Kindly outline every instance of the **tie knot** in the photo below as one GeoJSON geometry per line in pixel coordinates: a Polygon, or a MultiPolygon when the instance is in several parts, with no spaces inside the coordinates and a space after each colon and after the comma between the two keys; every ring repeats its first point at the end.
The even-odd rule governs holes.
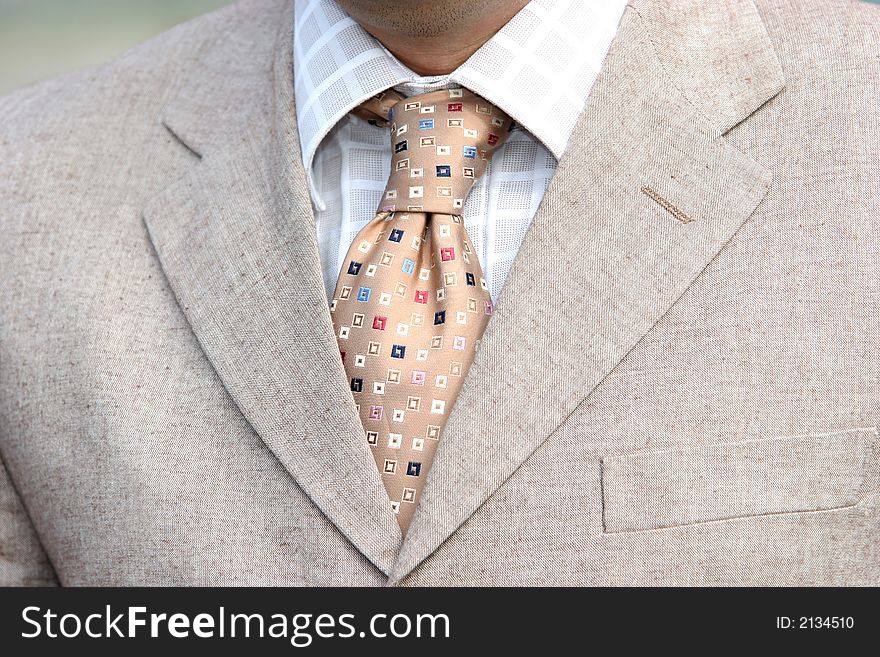
{"type": "Polygon", "coordinates": [[[382,124],[382,114],[387,111],[387,122],[391,131],[392,154],[391,173],[378,211],[400,210],[452,214],[461,214],[465,199],[476,181],[484,172],[493,153],[506,139],[512,126],[512,118],[470,90],[460,88],[443,90],[405,98],[387,93],[379,96],[371,109],[379,109],[378,123],[382,124]]]}

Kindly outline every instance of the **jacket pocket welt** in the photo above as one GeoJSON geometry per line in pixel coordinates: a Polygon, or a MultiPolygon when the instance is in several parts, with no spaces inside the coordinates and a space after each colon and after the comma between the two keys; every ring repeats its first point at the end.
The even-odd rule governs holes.
{"type": "Polygon", "coordinates": [[[667,528],[705,522],[773,514],[832,510],[854,506],[863,498],[866,469],[874,459],[877,443],[877,428],[860,428],[828,434],[775,438],[609,456],[602,459],[602,495],[604,532],[611,533],[667,528]]]}

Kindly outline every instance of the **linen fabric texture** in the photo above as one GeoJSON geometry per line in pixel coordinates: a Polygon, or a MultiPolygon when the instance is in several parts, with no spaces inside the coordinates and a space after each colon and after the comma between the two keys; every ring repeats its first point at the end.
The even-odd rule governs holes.
{"type": "Polygon", "coordinates": [[[631,0],[534,219],[514,260],[452,411],[406,536],[392,511],[351,393],[329,311],[292,81],[294,7],[286,0],[247,0],[176,28],[105,65],[32,86],[0,99],[0,488],[0,577],[5,584],[122,585],[878,585],[880,578],[880,511],[876,428],[880,420],[880,230],[880,92],[878,7],[856,2],[631,0]],[[691,219],[685,224],[655,197],[691,219]]]}

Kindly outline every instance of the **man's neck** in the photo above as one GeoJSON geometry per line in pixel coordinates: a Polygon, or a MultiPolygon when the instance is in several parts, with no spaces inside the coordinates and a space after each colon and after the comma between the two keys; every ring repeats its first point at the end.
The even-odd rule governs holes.
{"type": "MultiPolygon", "coordinates": [[[[466,26],[454,26],[444,31],[418,30],[406,32],[398,29],[393,29],[373,19],[370,14],[354,12],[351,16],[380,42],[405,65],[417,74],[427,76],[449,74],[462,64],[508,22],[518,11],[528,4],[528,0],[506,0],[502,2],[485,3],[493,9],[467,21],[466,26]]],[[[407,11],[401,4],[401,11],[407,11]]]]}

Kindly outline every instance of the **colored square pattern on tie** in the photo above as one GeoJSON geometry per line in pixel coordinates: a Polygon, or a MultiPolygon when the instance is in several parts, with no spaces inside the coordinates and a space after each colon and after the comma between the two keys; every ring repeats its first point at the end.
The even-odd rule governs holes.
{"type": "Polygon", "coordinates": [[[474,182],[482,175],[492,153],[503,141],[512,120],[468,90],[452,88],[405,100],[388,91],[360,107],[388,125],[393,153],[390,177],[375,219],[362,228],[353,241],[330,306],[343,363],[363,426],[366,444],[372,452],[389,497],[389,504],[404,532],[412,518],[446,420],[454,404],[492,310],[485,279],[459,212],[474,182]]]}

